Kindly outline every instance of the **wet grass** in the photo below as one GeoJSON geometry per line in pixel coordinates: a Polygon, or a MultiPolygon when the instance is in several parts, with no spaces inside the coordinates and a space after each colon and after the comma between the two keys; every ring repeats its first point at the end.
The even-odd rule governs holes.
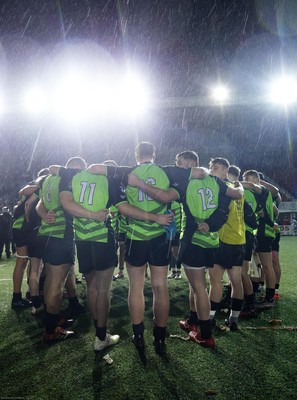
{"type": "MultiPolygon", "coordinates": [[[[118,345],[100,354],[93,353],[94,328],[89,314],[84,315],[75,322],[74,329],[77,335],[72,339],[49,347],[41,341],[42,329],[41,319],[32,317],[29,310],[15,312],[10,308],[11,296],[11,282],[14,260],[0,262],[0,399],[11,398],[44,400],[97,399],[186,399],[201,399],[212,398],[216,400],[236,399],[296,399],[297,347],[297,331],[285,330],[284,326],[296,326],[297,287],[296,258],[297,238],[283,237],[281,243],[281,261],[283,274],[280,288],[281,298],[275,308],[264,312],[255,320],[241,322],[241,329],[239,333],[225,332],[215,334],[216,346],[214,350],[206,349],[177,337],[167,339],[167,357],[163,359],[155,354],[152,344],[152,318],[151,307],[152,297],[148,281],[145,289],[146,297],[145,339],[147,344],[145,356],[140,356],[130,342],[131,328],[127,303],[128,283],[126,278],[114,283],[109,327],[111,332],[120,334],[121,340],[118,345]],[[268,323],[272,319],[280,319],[283,323],[275,329],[268,323]],[[102,357],[108,353],[114,361],[110,366],[102,357]]],[[[178,321],[188,312],[188,285],[184,278],[178,281],[170,281],[171,308],[170,312],[169,333],[186,337],[178,326],[178,321]]],[[[85,303],[85,284],[78,286],[79,295],[85,303]]],[[[223,323],[225,315],[220,313],[218,322],[223,323]]],[[[63,305],[67,313],[67,299],[63,305]]]]}

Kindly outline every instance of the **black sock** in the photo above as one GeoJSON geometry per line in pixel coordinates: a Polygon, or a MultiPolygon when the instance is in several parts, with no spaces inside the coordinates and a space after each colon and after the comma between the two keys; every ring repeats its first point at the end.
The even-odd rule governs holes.
{"type": "Polygon", "coordinates": [[[97,320],[93,319],[93,324],[94,322],[95,331],[97,328],[97,320]]]}
{"type": "Polygon", "coordinates": [[[255,308],[255,295],[254,293],[250,295],[245,295],[245,300],[247,309],[250,310],[254,310],[255,308]]]}
{"type": "Polygon", "coordinates": [[[266,288],[266,292],[265,297],[266,300],[271,301],[274,299],[275,289],[273,288],[266,288]]]}
{"type": "Polygon", "coordinates": [[[96,327],[96,335],[101,341],[105,340],[107,329],[107,327],[96,327]]]}
{"type": "Polygon", "coordinates": [[[13,296],[13,301],[20,301],[22,298],[22,294],[21,292],[15,293],[14,291],[13,296]]]}
{"type": "Polygon", "coordinates": [[[240,311],[242,307],[243,299],[231,298],[231,309],[235,311],[240,311]]]}
{"type": "Polygon", "coordinates": [[[199,321],[196,311],[194,311],[190,310],[190,314],[188,320],[188,324],[191,325],[197,325],[197,326],[199,325],[199,321]]]}
{"type": "Polygon", "coordinates": [[[200,320],[200,330],[202,339],[207,339],[211,337],[212,335],[211,324],[210,320],[200,320]]]}
{"type": "Polygon", "coordinates": [[[275,289],[278,290],[280,285],[281,284],[276,283],[275,285],[275,289]]]}
{"type": "Polygon", "coordinates": [[[153,331],[153,335],[156,341],[160,340],[164,341],[166,336],[166,327],[160,327],[155,325],[153,331]]]}
{"type": "Polygon", "coordinates": [[[137,336],[143,335],[144,331],[144,322],[142,321],[141,323],[137,324],[132,324],[132,327],[134,335],[137,336]]]}
{"type": "Polygon", "coordinates": [[[53,334],[57,325],[57,322],[59,318],[59,314],[53,314],[46,312],[45,315],[45,329],[47,333],[52,334],[53,334]]]}
{"type": "Polygon", "coordinates": [[[253,289],[253,293],[257,293],[259,289],[259,282],[256,282],[252,281],[253,289]]]}
{"type": "Polygon", "coordinates": [[[41,305],[41,301],[39,296],[38,295],[36,296],[31,296],[32,305],[36,308],[39,308],[41,305]]]}
{"type": "Polygon", "coordinates": [[[215,302],[211,300],[210,302],[211,306],[211,310],[214,311],[218,311],[220,308],[220,303],[216,302],[215,302]]]}

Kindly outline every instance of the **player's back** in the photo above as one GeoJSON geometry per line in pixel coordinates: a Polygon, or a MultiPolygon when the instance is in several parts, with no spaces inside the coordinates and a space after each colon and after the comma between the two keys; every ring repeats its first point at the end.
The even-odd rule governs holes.
{"type": "MultiPolygon", "coordinates": [[[[153,163],[143,163],[133,169],[133,173],[138,176],[138,178],[150,185],[165,190],[169,189],[169,180],[162,168],[153,163]]],[[[138,188],[132,187],[128,185],[126,189],[126,194],[128,203],[144,211],[158,214],[162,214],[166,211],[167,207],[166,205],[162,204],[155,200],[138,188]]],[[[127,226],[127,236],[136,240],[148,240],[158,236],[164,233],[163,227],[156,223],[131,219],[129,219],[129,223],[127,226]]]]}

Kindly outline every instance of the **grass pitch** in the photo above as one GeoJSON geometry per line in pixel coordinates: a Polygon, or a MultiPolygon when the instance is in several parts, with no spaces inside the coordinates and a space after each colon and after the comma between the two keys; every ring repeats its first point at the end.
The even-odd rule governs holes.
{"type": "MultiPolygon", "coordinates": [[[[152,343],[152,314],[151,309],[152,297],[148,279],[145,289],[146,299],[145,330],[146,348],[145,357],[140,357],[131,342],[131,327],[127,303],[128,283],[127,278],[114,282],[109,325],[109,332],[121,334],[120,343],[98,355],[93,352],[94,330],[91,316],[87,313],[76,320],[73,328],[77,334],[74,338],[50,346],[43,343],[41,318],[32,317],[29,310],[15,311],[11,309],[12,284],[11,279],[15,260],[0,260],[0,399],[73,400],[110,399],[114,400],[127,399],[135,400],[172,399],[196,400],[211,398],[217,400],[231,399],[240,400],[293,400],[297,399],[297,330],[286,329],[297,325],[297,302],[296,289],[297,285],[296,260],[297,237],[282,237],[280,255],[282,270],[282,277],[280,289],[280,299],[273,309],[261,313],[257,319],[240,321],[241,330],[237,332],[222,332],[215,334],[216,346],[213,351],[177,337],[170,337],[167,341],[167,356],[164,360],[156,355],[152,343]],[[282,320],[281,324],[274,326],[268,322],[273,319],[282,320]],[[114,362],[109,365],[103,358],[107,353],[114,362]]],[[[186,338],[186,334],[179,329],[178,322],[188,311],[188,284],[183,274],[183,279],[169,282],[171,305],[169,325],[169,333],[186,338]]],[[[79,298],[85,303],[85,284],[78,286],[79,298]]],[[[218,322],[222,324],[226,315],[218,314],[218,322]]],[[[63,305],[67,313],[67,299],[63,305]]]]}

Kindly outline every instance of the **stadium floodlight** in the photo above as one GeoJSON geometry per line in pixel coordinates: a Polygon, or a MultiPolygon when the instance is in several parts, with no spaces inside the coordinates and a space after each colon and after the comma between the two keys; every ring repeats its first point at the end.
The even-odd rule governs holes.
{"type": "Polygon", "coordinates": [[[95,100],[95,88],[87,74],[80,73],[79,71],[69,71],[65,76],[55,83],[55,86],[52,91],[51,102],[52,110],[57,117],[68,122],[77,122],[86,120],[93,113],[96,101],[95,100]]]}
{"type": "Polygon", "coordinates": [[[293,103],[297,101],[297,84],[296,80],[292,77],[287,76],[289,77],[283,77],[275,81],[271,86],[269,96],[269,101],[276,104],[280,104],[287,105],[291,103],[293,103]]]}
{"type": "Polygon", "coordinates": [[[227,101],[228,100],[230,96],[230,92],[228,88],[226,86],[222,85],[218,85],[218,86],[212,88],[211,92],[211,96],[213,100],[219,103],[223,103],[227,101]]]}
{"type": "Polygon", "coordinates": [[[150,105],[150,94],[147,86],[144,81],[138,76],[129,72],[121,81],[116,91],[117,93],[117,98],[114,99],[117,107],[117,111],[122,114],[129,117],[138,117],[144,114],[150,105]]]}
{"type": "Polygon", "coordinates": [[[46,105],[46,99],[42,89],[37,86],[34,86],[26,90],[23,97],[23,105],[26,112],[33,114],[39,114],[45,111],[46,105]]]}

